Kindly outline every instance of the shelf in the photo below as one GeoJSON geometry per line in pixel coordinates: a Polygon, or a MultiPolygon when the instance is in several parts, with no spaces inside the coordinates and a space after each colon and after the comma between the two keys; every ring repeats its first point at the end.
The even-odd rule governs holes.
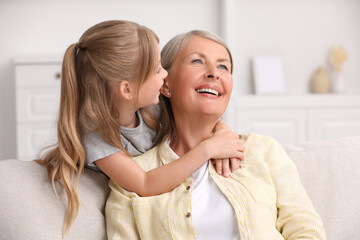
{"type": "Polygon", "coordinates": [[[36,56],[30,55],[28,56],[26,55],[22,56],[18,56],[15,58],[13,63],[16,65],[22,65],[45,64],[61,64],[62,62],[62,56],[60,55],[34,55],[36,56]]]}
{"type": "Polygon", "coordinates": [[[244,108],[271,107],[331,107],[335,107],[339,106],[356,107],[360,106],[360,94],[308,94],[304,95],[256,95],[232,96],[231,105],[236,105],[236,107],[244,108]]]}

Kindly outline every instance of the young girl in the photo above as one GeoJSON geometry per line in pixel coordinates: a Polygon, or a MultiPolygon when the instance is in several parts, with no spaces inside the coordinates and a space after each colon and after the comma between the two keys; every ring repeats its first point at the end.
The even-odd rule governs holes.
{"type": "Polygon", "coordinates": [[[78,43],[72,45],[67,49],[63,60],[61,84],[61,97],[58,121],[58,143],[53,149],[46,153],[42,160],[37,160],[48,169],[49,177],[53,183],[57,180],[66,192],[68,201],[66,215],[63,227],[63,237],[67,233],[77,214],[79,206],[78,184],[84,165],[100,170],[121,186],[142,196],[157,195],[171,190],[180,184],[208,159],[236,158],[243,159],[243,146],[237,134],[232,133],[230,129],[226,128],[220,123],[213,135],[202,142],[192,150],[173,163],[145,172],[136,163],[130,156],[136,156],[150,149],[156,141],[156,132],[160,127],[157,121],[159,113],[156,108],[150,109],[149,106],[157,104],[161,88],[168,73],[160,65],[160,54],[157,36],[149,29],[132,22],[124,21],[106,21],[93,26],[84,33],[78,43]],[[75,187],[71,182],[74,173],[77,173],[75,187]]]}

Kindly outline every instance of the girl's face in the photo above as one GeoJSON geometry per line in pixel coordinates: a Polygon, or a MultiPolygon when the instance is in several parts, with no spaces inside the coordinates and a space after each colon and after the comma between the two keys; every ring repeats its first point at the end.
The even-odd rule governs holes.
{"type": "Polygon", "coordinates": [[[168,75],[167,71],[163,68],[160,62],[160,55],[159,46],[157,49],[159,57],[159,61],[157,70],[150,76],[140,88],[138,98],[138,108],[146,107],[148,106],[157,104],[159,101],[160,90],[164,82],[164,80],[167,76],[168,75]]]}
{"type": "Polygon", "coordinates": [[[196,114],[205,114],[220,117],[224,112],[228,104],[231,95],[233,80],[231,73],[231,64],[230,57],[225,47],[214,41],[204,38],[196,36],[184,47],[175,60],[169,72],[167,79],[167,86],[171,94],[170,100],[174,113],[178,110],[183,113],[196,114]]]}

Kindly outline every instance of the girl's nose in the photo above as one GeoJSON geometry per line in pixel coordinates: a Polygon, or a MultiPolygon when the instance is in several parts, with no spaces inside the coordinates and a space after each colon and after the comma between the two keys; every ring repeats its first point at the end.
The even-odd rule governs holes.
{"type": "Polygon", "coordinates": [[[162,74],[164,75],[163,78],[165,79],[168,75],[168,71],[164,69],[163,68],[164,73],[162,74]]]}

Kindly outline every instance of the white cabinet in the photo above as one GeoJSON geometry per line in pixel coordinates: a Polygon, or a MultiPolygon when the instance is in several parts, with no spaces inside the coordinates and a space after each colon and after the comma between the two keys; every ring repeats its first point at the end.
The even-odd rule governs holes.
{"type": "MultiPolygon", "coordinates": [[[[325,139],[356,135],[360,135],[360,95],[346,95],[326,94],[319,95],[285,96],[287,95],[267,96],[250,95],[246,96],[233,96],[230,104],[224,116],[227,123],[238,133],[254,132],[271,136],[283,144],[298,143],[309,140],[325,139]]],[[[17,158],[24,160],[30,160],[36,157],[41,148],[56,142],[56,122],[60,96],[60,83],[61,59],[56,57],[41,57],[39,58],[19,58],[15,60],[17,145],[17,158]]]]}
{"type": "Polygon", "coordinates": [[[342,137],[354,135],[360,135],[360,108],[335,108],[319,109],[313,109],[309,110],[309,139],[329,139],[338,137],[342,137]]]}
{"type": "Polygon", "coordinates": [[[39,152],[42,148],[56,142],[56,122],[60,96],[60,83],[61,61],[57,58],[42,57],[30,59],[19,58],[15,59],[15,79],[16,101],[16,124],[17,158],[23,160],[31,160],[37,157],[39,152]]]}
{"type": "Polygon", "coordinates": [[[292,96],[257,96],[255,95],[239,97],[234,96],[224,116],[225,119],[234,130],[239,133],[255,132],[273,137],[283,144],[290,144],[299,143],[304,141],[336,138],[356,135],[360,135],[360,95],[339,95],[333,94],[317,95],[292,96]]]}
{"type": "Polygon", "coordinates": [[[290,110],[292,109],[275,109],[271,110],[267,109],[261,110],[241,109],[243,110],[237,110],[236,113],[235,119],[237,119],[235,127],[233,128],[236,132],[240,133],[249,132],[254,132],[259,133],[270,136],[277,136],[277,139],[282,142],[300,142],[305,140],[306,124],[306,112],[302,109],[290,110]]]}

